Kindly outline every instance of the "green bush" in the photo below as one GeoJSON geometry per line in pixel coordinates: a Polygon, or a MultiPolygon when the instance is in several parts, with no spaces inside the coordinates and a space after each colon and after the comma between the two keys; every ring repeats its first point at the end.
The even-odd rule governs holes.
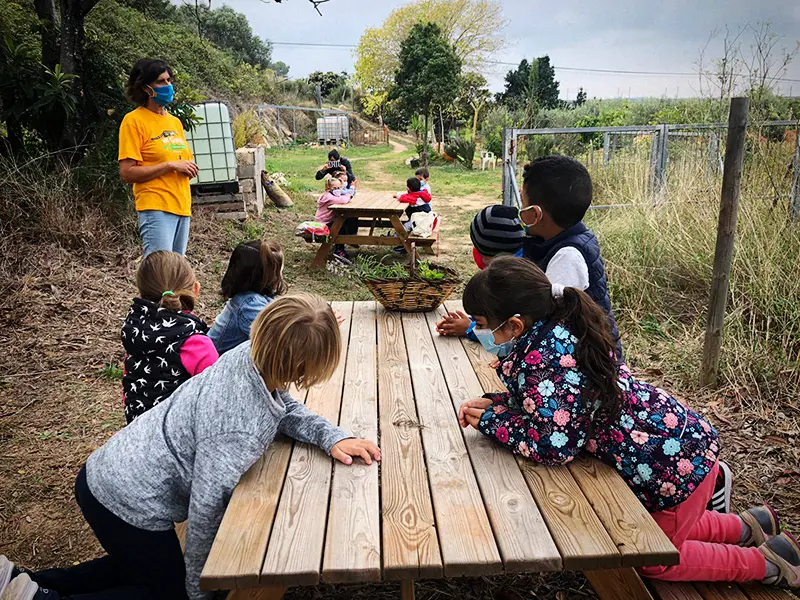
{"type": "Polygon", "coordinates": [[[476,148],[476,142],[469,133],[461,135],[454,131],[450,137],[449,142],[445,144],[444,149],[445,153],[453,158],[460,164],[470,170],[473,168],[473,164],[476,148]]]}

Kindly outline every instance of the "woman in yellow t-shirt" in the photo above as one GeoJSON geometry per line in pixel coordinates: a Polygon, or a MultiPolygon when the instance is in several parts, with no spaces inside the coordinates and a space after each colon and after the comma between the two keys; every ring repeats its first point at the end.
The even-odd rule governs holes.
{"type": "Polygon", "coordinates": [[[128,98],[140,106],[124,116],[119,133],[119,162],[121,179],[132,185],[145,256],[155,251],[166,250],[185,254],[188,240],[191,211],[190,179],[195,177],[198,171],[179,119],[167,113],[165,107],[174,100],[173,71],[167,63],[161,60],[143,59],[136,63],[131,72],[126,87],[128,98]]]}

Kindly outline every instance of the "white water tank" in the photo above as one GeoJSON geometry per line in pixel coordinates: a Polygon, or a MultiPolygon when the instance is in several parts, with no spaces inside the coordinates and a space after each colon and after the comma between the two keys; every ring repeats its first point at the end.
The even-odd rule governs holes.
{"type": "Polygon", "coordinates": [[[347,115],[335,115],[322,117],[317,119],[317,137],[320,142],[325,142],[329,141],[334,142],[349,139],[349,120],[347,115]]]}
{"type": "Polygon", "coordinates": [[[236,169],[237,165],[229,109],[225,104],[217,102],[207,102],[193,107],[196,115],[202,119],[191,131],[186,131],[186,136],[195,157],[195,161],[199,168],[198,176],[189,183],[193,185],[236,182],[237,178],[236,169]]]}

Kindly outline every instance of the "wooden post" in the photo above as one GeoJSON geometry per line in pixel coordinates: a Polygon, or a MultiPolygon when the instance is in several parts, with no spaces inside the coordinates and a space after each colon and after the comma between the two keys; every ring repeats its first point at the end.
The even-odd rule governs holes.
{"type": "Polygon", "coordinates": [[[604,141],[603,148],[603,165],[606,166],[609,164],[610,158],[610,133],[605,131],[603,137],[604,141]]]}
{"type": "Polygon", "coordinates": [[[415,600],[414,580],[403,580],[400,582],[401,586],[401,600],[415,600]]]}
{"type": "Polygon", "coordinates": [[[746,127],[749,104],[749,98],[733,98],[731,101],[722,185],[721,200],[710,298],[705,336],[701,374],[701,386],[712,386],[716,384],[718,373],[723,327],[733,254],[744,156],[746,127]]]}
{"type": "Polygon", "coordinates": [[[796,128],[795,133],[795,149],[792,162],[792,169],[793,173],[790,194],[790,218],[795,222],[800,216],[800,132],[796,128]]]}

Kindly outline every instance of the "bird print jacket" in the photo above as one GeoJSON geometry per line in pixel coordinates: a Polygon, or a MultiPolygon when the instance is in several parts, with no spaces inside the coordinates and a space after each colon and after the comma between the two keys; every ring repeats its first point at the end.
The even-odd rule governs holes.
{"type": "Polygon", "coordinates": [[[121,335],[126,354],[124,359],[123,398],[125,414],[128,423],[168,397],[184,382],[192,376],[181,361],[181,347],[188,338],[195,334],[207,335],[208,327],[199,317],[187,312],[179,312],[163,308],[151,301],[135,298],[123,325],[121,335]]]}

